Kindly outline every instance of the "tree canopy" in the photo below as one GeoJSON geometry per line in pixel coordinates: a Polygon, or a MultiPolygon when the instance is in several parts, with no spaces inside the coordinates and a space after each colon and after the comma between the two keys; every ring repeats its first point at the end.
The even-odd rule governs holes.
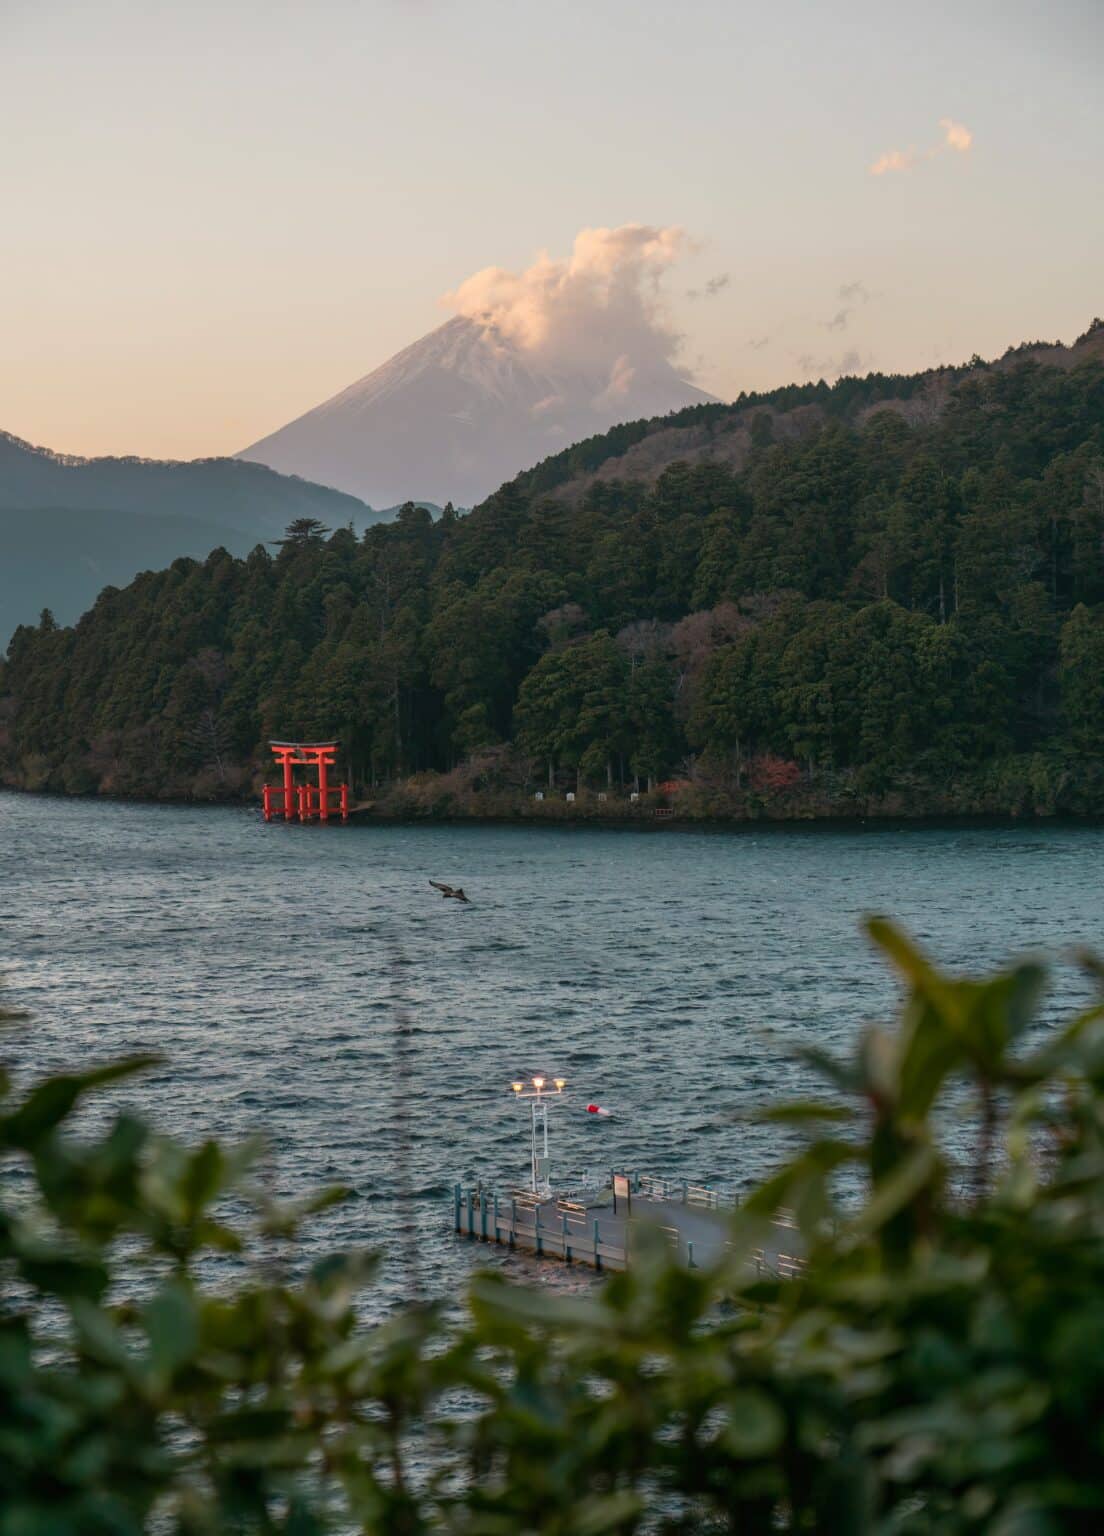
{"type": "Polygon", "coordinates": [[[341,736],[357,784],[446,772],[488,748],[510,753],[516,783],[621,789],[675,776],[692,782],[701,808],[736,811],[768,779],[812,808],[841,808],[857,795],[901,808],[1104,810],[1104,716],[1098,707],[1104,584],[1104,365],[1090,358],[1069,369],[1013,357],[1008,366],[950,373],[933,399],[919,380],[848,380],[690,412],[702,431],[748,431],[739,464],[701,448],[642,479],[605,479],[600,470],[647,436],[647,423],[616,428],[518,477],[468,515],[439,518],[411,504],[362,536],[300,520],[278,547],[235,559],[220,549],[107,591],[73,629],[44,623],[15,632],[3,672],[0,761],[5,782],[26,787],[209,797],[247,792],[266,737],[341,736]],[[782,777],[764,771],[770,761],[792,765],[782,777]]]}

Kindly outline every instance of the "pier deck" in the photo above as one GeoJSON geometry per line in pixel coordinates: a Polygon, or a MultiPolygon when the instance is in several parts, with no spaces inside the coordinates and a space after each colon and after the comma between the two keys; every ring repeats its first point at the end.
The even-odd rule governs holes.
{"type": "MultiPolygon", "coordinates": [[[[524,1192],[503,1196],[478,1188],[465,1191],[457,1184],[454,1191],[455,1228],[458,1234],[604,1270],[624,1270],[630,1265],[635,1240],[642,1241],[642,1227],[654,1227],[688,1267],[710,1266],[721,1257],[728,1239],[727,1212],[719,1203],[708,1204],[687,1197],[686,1186],[681,1186],[682,1197],[639,1192],[618,1200],[616,1210],[609,1190],[588,1199],[541,1198],[524,1192]]],[[[798,1235],[790,1224],[774,1223],[763,1246],[753,1252],[752,1261],[762,1272],[791,1276],[801,1268],[798,1235]]]]}

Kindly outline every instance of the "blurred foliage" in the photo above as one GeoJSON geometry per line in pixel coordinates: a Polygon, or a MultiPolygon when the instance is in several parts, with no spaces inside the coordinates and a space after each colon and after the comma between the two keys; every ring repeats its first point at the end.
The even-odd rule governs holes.
{"type": "Polygon", "coordinates": [[[875,920],[870,932],[903,977],[906,1002],[897,1028],[868,1028],[848,1061],[805,1053],[829,1084],[825,1096],[765,1112],[806,1133],[799,1154],[762,1184],[733,1218],[730,1251],[719,1268],[686,1270],[646,1245],[632,1271],[570,1298],[480,1275],[458,1321],[423,1303],[370,1328],[356,1322],[355,1298],[372,1276],[367,1256],[334,1256],[293,1280],[287,1243],[317,1201],[291,1210],[272,1203],[258,1174],[258,1148],[180,1147],[124,1113],[102,1134],[77,1137],[70,1120],[84,1099],[144,1065],[137,1061],[45,1081],[18,1095],[5,1083],[0,1119],[4,1180],[0,1220],[0,1536],[122,1536],[136,1531],[454,1533],[458,1536],[620,1536],[649,1532],[993,1533],[997,1536],[1099,1531],[1104,1521],[1104,1012],[1098,1006],[1057,1027],[1040,1020],[1044,970],[1022,963],[983,981],[944,976],[893,926],[875,920]],[[808,1264],[796,1279],[761,1278],[747,1260],[780,1207],[794,1212],[808,1264]],[[954,1168],[939,1133],[949,1117],[973,1138],[968,1169],[954,1168]]]}

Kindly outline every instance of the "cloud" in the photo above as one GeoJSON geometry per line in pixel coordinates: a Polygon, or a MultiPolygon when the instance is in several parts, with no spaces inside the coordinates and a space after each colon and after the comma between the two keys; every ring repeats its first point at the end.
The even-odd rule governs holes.
{"type": "Polygon", "coordinates": [[[708,299],[714,297],[730,284],[730,277],[729,273],[720,273],[706,282],[703,289],[686,289],[686,297],[694,300],[703,297],[708,299]]]}
{"type": "Polygon", "coordinates": [[[670,363],[682,340],[669,322],[660,292],[662,278],[689,247],[683,229],[629,223],[617,228],[586,228],[577,233],[570,257],[556,260],[545,252],[520,273],[492,266],[475,273],[442,300],[451,308],[482,326],[487,333],[527,352],[536,366],[559,367],[594,377],[603,395],[612,400],[626,393],[636,373],[660,362],[670,363]]]}
{"type": "Polygon", "coordinates": [[[846,330],[851,316],[858,305],[865,305],[870,301],[871,295],[860,279],[853,282],[842,284],[837,291],[840,300],[846,301],[831,318],[821,323],[824,328],[831,331],[841,331],[846,330]]]}
{"type": "Polygon", "coordinates": [[[912,148],[905,150],[894,149],[882,153],[869,167],[869,174],[878,177],[888,174],[909,172],[919,163],[933,159],[948,151],[965,154],[970,150],[973,142],[973,134],[965,125],[948,117],[939,119],[939,126],[943,132],[942,142],[920,152],[912,148]]]}
{"type": "Polygon", "coordinates": [[[595,406],[601,408],[614,407],[628,394],[632,385],[636,372],[627,355],[622,355],[615,360],[610,370],[608,382],[605,387],[594,400],[595,406]]]}
{"type": "Polygon", "coordinates": [[[894,150],[883,153],[869,168],[870,174],[874,176],[880,176],[890,173],[909,171],[915,163],[916,157],[915,152],[911,151],[906,152],[894,150]]]}
{"type": "MultiPolygon", "coordinates": [[[[834,379],[847,375],[856,375],[864,365],[864,357],[855,349],[848,349],[838,357],[817,357],[810,353],[798,354],[796,361],[801,372],[808,377],[815,377],[823,379],[834,379]]],[[[869,367],[870,359],[865,359],[865,366],[869,367]]]]}
{"type": "Polygon", "coordinates": [[[771,339],[769,335],[765,334],[757,337],[750,338],[747,343],[750,348],[757,351],[762,349],[770,343],[771,339]]]}
{"type": "Polygon", "coordinates": [[[971,131],[962,124],[956,122],[948,117],[940,118],[939,126],[944,130],[945,138],[943,148],[952,149],[961,153],[968,152],[972,145],[973,137],[971,131]]]}

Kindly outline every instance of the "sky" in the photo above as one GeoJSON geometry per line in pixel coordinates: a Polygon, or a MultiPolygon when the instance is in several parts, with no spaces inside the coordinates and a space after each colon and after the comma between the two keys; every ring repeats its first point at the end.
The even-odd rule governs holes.
{"type": "Polygon", "coordinates": [[[1022,340],[1075,338],[1104,307],[1104,94],[1099,81],[1104,9],[1098,0],[834,3],[806,0],[311,0],[0,0],[0,429],[63,452],[188,458],[236,451],[341,389],[487,292],[519,316],[521,299],[578,273],[579,252],[623,246],[623,230],[644,226],[650,257],[630,267],[665,350],[698,385],[720,396],[843,372],[909,370],[999,353],[1022,340]]]}

